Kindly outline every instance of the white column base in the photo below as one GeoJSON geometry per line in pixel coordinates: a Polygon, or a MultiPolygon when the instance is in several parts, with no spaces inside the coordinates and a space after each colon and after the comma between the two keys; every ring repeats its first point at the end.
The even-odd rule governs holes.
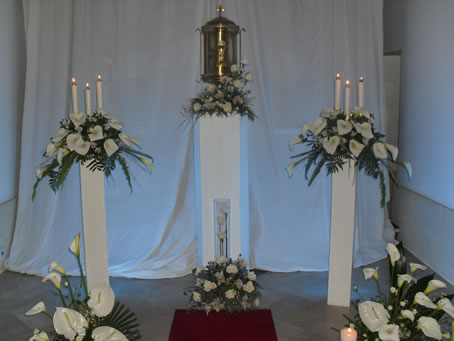
{"type": "Polygon", "coordinates": [[[351,282],[354,240],[355,208],[356,189],[355,170],[346,163],[343,170],[332,175],[331,224],[329,267],[328,294],[328,304],[331,305],[349,307],[351,296],[351,282]]]}
{"type": "Polygon", "coordinates": [[[92,172],[86,166],[80,165],[81,198],[82,202],[83,230],[87,284],[89,290],[98,285],[109,285],[108,260],[107,244],[106,225],[104,186],[104,172],[98,171],[92,172]]]}

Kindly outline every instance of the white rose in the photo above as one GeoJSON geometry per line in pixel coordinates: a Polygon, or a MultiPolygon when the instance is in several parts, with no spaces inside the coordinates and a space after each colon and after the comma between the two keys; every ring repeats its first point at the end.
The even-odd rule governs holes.
{"type": "Polygon", "coordinates": [[[234,289],[230,289],[225,292],[225,296],[227,299],[231,299],[235,298],[236,294],[236,291],[234,289]]]}
{"type": "Polygon", "coordinates": [[[244,286],[243,284],[243,290],[249,293],[252,293],[255,289],[254,285],[253,285],[252,281],[248,281],[244,286]]]}
{"type": "Polygon", "coordinates": [[[249,71],[247,74],[246,72],[245,78],[246,80],[251,81],[252,79],[252,75],[249,71]]]}
{"type": "Polygon", "coordinates": [[[243,82],[239,80],[235,80],[233,83],[233,85],[237,88],[241,88],[245,85],[244,84],[243,82]]]}
{"type": "Polygon", "coordinates": [[[231,65],[231,72],[237,72],[238,70],[238,66],[236,64],[232,64],[234,65],[231,65]]]}
{"type": "Polygon", "coordinates": [[[201,108],[201,104],[197,102],[193,105],[193,107],[195,112],[199,111],[201,108]]]}
{"type": "Polygon", "coordinates": [[[249,272],[247,276],[249,280],[253,281],[256,280],[256,274],[253,272],[249,272]]]}
{"type": "Polygon", "coordinates": [[[226,272],[230,274],[234,274],[238,272],[238,268],[234,265],[232,264],[228,266],[227,265],[226,272]]]}
{"type": "Polygon", "coordinates": [[[232,110],[232,104],[229,102],[227,102],[223,104],[223,110],[226,112],[231,112],[232,110]]]}
{"type": "Polygon", "coordinates": [[[193,299],[195,302],[199,302],[201,301],[201,297],[200,293],[196,292],[193,292],[193,299]]]}

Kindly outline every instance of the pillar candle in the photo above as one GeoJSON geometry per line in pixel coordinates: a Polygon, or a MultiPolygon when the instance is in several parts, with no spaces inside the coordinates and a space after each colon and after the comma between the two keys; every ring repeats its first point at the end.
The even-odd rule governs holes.
{"type": "Polygon", "coordinates": [[[103,107],[103,103],[102,86],[102,82],[101,75],[98,75],[98,79],[96,84],[97,102],[97,107],[98,109],[102,109],[103,107]]]}
{"type": "Polygon", "coordinates": [[[351,328],[345,328],[341,330],[340,335],[340,341],[357,341],[357,331],[351,328]]]}
{"type": "Polygon", "coordinates": [[[73,113],[77,113],[79,112],[78,107],[78,99],[77,88],[77,84],[75,78],[72,78],[72,99],[73,113]]]}
{"type": "Polygon", "coordinates": [[[345,89],[345,91],[344,96],[345,94],[344,101],[344,109],[345,119],[348,120],[350,119],[351,103],[351,92],[350,83],[348,79],[346,82],[345,89]]]}
{"type": "Polygon", "coordinates": [[[89,86],[89,83],[86,83],[85,96],[85,101],[86,113],[87,115],[91,115],[92,114],[91,99],[91,90],[89,86]]]}
{"type": "Polygon", "coordinates": [[[364,107],[364,81],[363,77],[360,77],[360,79],[358,83],[358,106],[360,107],[364,107]]]}
{"type": "Polygon", "coordinates": [[[340,112],[341,106],[341,102],[340,104],[341,96],[341,79],[340,74],[337,74],[335,81],[335,110],[339,110],[340,112]]]}

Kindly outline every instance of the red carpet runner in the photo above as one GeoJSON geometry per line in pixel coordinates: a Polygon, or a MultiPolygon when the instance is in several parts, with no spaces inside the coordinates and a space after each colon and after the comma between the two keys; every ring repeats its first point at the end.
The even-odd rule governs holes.
{"type": "Polygon", "coordinates": [[[175,311],[174,317],[169,338],[169,341],[253,341],[277,341],[277,338],[272,317],[271,310],[261,310],[231,314],[223,312],[211,312],[207,315],[204,311],[198,311],[189,313],[185,310],[180,309],[175,311]]]}

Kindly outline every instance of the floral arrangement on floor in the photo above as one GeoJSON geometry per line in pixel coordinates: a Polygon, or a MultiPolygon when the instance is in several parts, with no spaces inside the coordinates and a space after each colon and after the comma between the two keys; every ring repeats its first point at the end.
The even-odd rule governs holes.
{"type": "Polygon", "coordinates": [[[257,278],[255,273],[247,269],[245,260],[240,257],[235,261],[230,258],[221,257],[216,261],[210,261],[206,267],[198,267],[195,271],[195,278],[192,286],[185,290],[185,295],[190,295],[189,308],[191,310],[203,309],[208,313],[213,310],[217,312],[224,310],[230,313],[244,311],[255,310],[260,307],[261,288],[256,280],[257,278]]]}
{"type": "Polygon", "coordinates": [[[246,90],[245,88],[248,82],[252,81],[252,74],[244,69],[249,62],[245,59],[241,59],[239,66],[235,64],[231,66],[231,74],[220,77],[220,81],[217,85],[211,84],[206,87],[194,98],[190,98],[187,103],[183,108],[183,115],[190,120],[196,120],[205,116],[214,116],[226,117],[230,115],[239,115],[242,117],[247,117],[252,121],[258,116],[254,115],[251,94],[251,90],[246,90]]]}
{"type": "MultiPolygon", "coordinates": [[[[397,161],[398,148],[382,140],[386,137],[373,127],[374,116],[364,108],[354,106],[353,113],[347,119],[343,112],[337,111],[331,108],[325,108],[318,119],[311,125],[304,125],[301,134],[293,138],[290,144],[290,150],[297,144],[303,144],[308,146],[309,150],[290,157],[297,161],[291,162],[287,169],[289,177],[291,178],[293,169],[301,163],[305,164],[305,175],[307,179],[311,166],[315,167],[309,180],[309,187],[325,165],[327,174],[332,174],[343,168],[351,159],[354,167],[375,179],[379,178],[381,193],[381,206],[385,206],[386,188],[383,167],[390,170],[399,165],[403,166],[407,171],[409,177],[411,177],[412,169],[410,163],[397,161]]],[[[397,185],[397,181],[392,171],[388,171],[391,178],[397,185]]]]}
{"type": "Polygon", "coordinates": [[[35,328],[34,334],[28,341],[46,341],[50,340],[57,341],[108,341],[134,341],[142,339],[138,322],[135,314],[119,302],[115,302],[115,296],[111,287],[106,285],[94,287],[89,293],[81,264],[80,251],[80,234],[77,234],[70,246],[70,251],[76,256],[81,276],[81,285],[73,287],[63,267],[54,261],[49,267],[49,273],[43,277],[42,283],[50,281],[54,285],[61,300],[62,307],[57,307],[53,315],[49,312],[42,300],[25,313],[28,317],[42,312],[52,320],[55,331],[49,333],[35,328]],[[85,298],[79,293],[83,289],[85,298]],[[62,275],[65,282],[62,287],[62,275]]]}
{"type": "Polygon", "coordinates": [[[411,271],[407,272],[407,266],[402,247],[401,251],[393,244],[388,244],[387,249],[390,261],[391,277],[391,285],[385,291],[381,286],[378,272],[378,268],[365,268],[363,271],[366,281],[373,278],[376,282],[379,295],[371,300],[366,300],[360,295],[356,286],[354,290],[361,299],[352,302],[358,313],[354,320],[344,315],[350,322],[349,327],[357,330],[359,340],[376,340],[389,341],[410,340],[414,341],[429,340],[440,340],[444,339],[454,341],[454,323],[452,323],[453,332],[451,336],[449,331],[443,333],[440,324],[449,325],[449,317],[454,319],[454,307],[451,301],[454,295],[444,295],[437,296],[432,293],[440,289],[446,288],[446,284],[439,280],[434,279],[433,274],[418,279],[414,277],[414,273],[419,270],[427,270],[423,264],[409,263],[411,271]]]}

